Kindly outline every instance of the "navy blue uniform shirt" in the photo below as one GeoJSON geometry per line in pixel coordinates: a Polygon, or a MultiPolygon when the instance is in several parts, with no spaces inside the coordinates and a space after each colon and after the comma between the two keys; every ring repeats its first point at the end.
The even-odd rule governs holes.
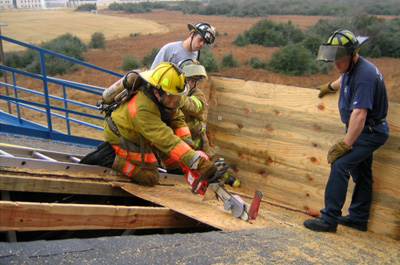
{"type": "Polygon", "coordinates": [[[368,109],[366,121],[370,119],[379,120],[387,117],[388,106],[388,102],[386,90],[383,77],[377,67],[367,60],[360,56],[350,74],[342,74],[341,86],[338,104],[341,119],[344,124],[348,124],[352,110],[365,108],[368,109]]]}

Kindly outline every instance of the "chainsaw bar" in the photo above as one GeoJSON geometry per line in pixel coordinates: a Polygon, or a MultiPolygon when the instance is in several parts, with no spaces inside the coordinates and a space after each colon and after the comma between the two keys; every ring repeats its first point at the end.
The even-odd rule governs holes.
{"type": "Polygon", "coordinates": [[[222,184],[218,183],[213,183],[209,184],[208,189],[211,189],[217,196],[219,198],[224,202],[224,209],[227,210],[231,210],[231,213],[233,216],[241,219],[247,221],[249,220],[249,215],[247,211],[247,206],[245,202],[238,196],[237,195],[233,195],[228,191],[226,190],[222,184]]]}

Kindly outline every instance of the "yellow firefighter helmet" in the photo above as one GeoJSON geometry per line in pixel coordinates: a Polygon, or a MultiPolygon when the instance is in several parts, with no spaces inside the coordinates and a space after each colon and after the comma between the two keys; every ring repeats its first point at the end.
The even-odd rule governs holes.
{"type": "Polygon", "coordinates": [[[182,70],[176,65],[172,63],[166,62],[161,62],[153,69],[139,73],[140,77],[146,81],[155,88],[163,91],[171,95],[177,95],[181,96],[187,94],[189,90],[185,81],[185,77],[182,70]]]}

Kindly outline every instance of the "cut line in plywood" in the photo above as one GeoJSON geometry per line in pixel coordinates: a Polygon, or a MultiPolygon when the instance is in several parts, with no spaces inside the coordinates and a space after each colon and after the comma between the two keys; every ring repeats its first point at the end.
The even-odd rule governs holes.
{"type": "Polygon", "coordinates": [[[203,196],[191,193],[190,189],[176,186],[169,186],[159,185],[152,187],[147,187],[129,183],[115,183],[117,182],[111,184],[116,187],[119,187],[133,195],[165,207],[199,221],[203,223],[222,230],[229,230],[229,231],[261,228],[277,226],[277,223],[271,221],[260,215],[259,214],[255,220],[244,221],[231,215],[230,211],[224,210],[222,201],[215,200],[207,201],[203,201],[203,196]]]}

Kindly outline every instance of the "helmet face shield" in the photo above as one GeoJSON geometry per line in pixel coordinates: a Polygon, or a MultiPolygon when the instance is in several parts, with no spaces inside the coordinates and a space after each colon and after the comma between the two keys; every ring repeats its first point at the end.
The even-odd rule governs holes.
{"type": "Polygon", "coordinates": [[[346,57],[350,55],[348,49],[342,46],[322,45],[321,44],[316,60],[317,60],[329,62],[334,62],[343,60],[346,57]]]}
{"type": "Polygon", "coordinates": [[[359,47],[369,38],[361,36],[356,37],[350,30],[340,29],[331,34],[326,44],[320,46],[318,54],[316,59],[319,60],[329,62],[334,62],[343,60],[345,57],[349,56],[358,51],[359,47]]]}

